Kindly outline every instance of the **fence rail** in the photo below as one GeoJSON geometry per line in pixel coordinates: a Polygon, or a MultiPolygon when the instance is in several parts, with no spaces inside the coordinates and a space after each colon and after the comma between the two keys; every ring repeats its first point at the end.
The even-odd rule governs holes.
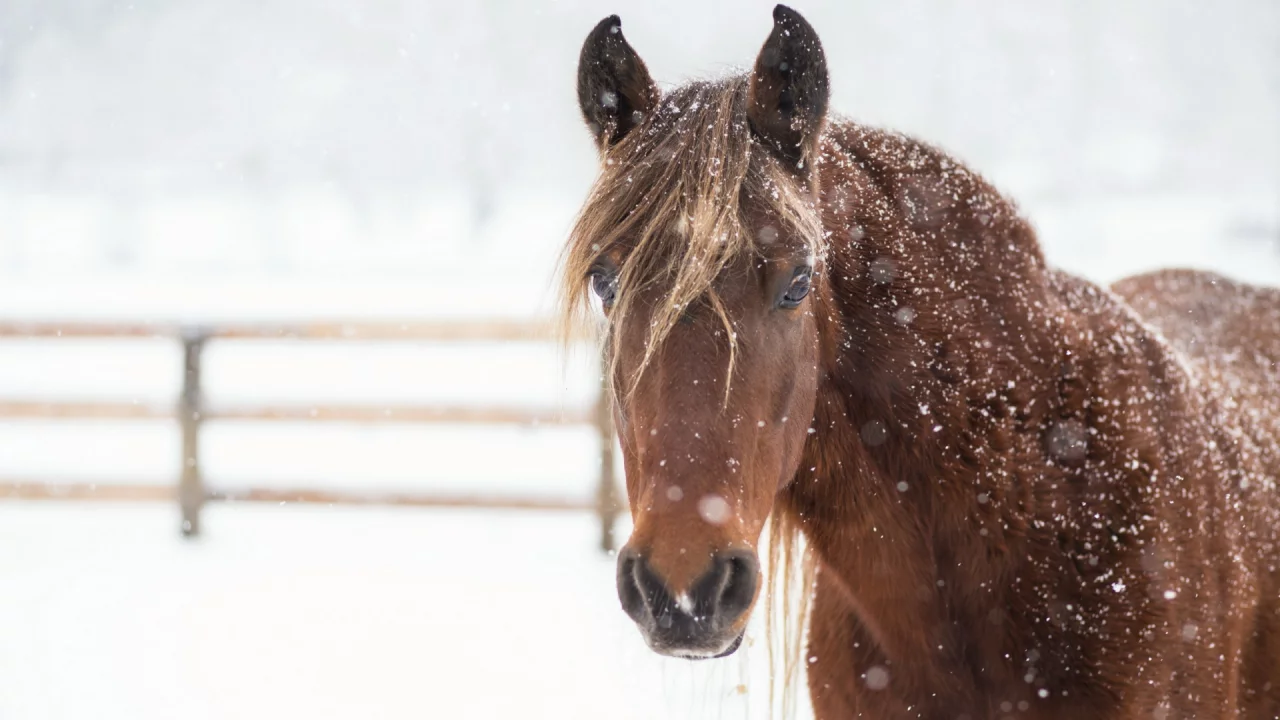
{"type": "Polygon", "coordinates": [[[340,322],[179,324],[157,323],[107,324],[88,322],[0,322],[0,338],[78,338],[93,339],[202,337],[206,339],[356,340],[376,341],[407,340],[442,342],[477,341],[552,341],[556,337],[555,326],[549,322],[535,321],[481,319],[472,321],[408,322],[340,322]]]}
{"type": "Polygon", "coordinates": [[[559,410],[521,407],[440,405],[332,405],[222,406],[211,404],[202,395],[202,353],[209,342],[227,340],[472,342],[553,342],[556,334],[549,323],[498,320],[462,322],[315,322],[284,324],[107,324],[76,322],[0,322],[0,339],[171,339],[182,344],[183,380],[180,394],[172,405],[150,403],[0,400],[0,419],[99,419],[116,420],[173,419],[182,432],[182,460],[176,485],[164,486],[109,482],[59,481],[52,479],[0,479],[0,499],[128,501],[177,501],[181,509],[183,535],[199,535],[201,509],[209,502],[272,502],[539,510],[591,510],[599,519],[601,548],[614,548],[614,526],[620,507],[614,470],[612,418],[604,386],[592,407],[559,410]],[[494,425],[587,425],[595,427],[602,451],[594,497],[549,498],[536,496],[345,492],[301,487],[294,489],[251,487],[240,490],[211,490],[201,472],[200,436],[203,424],[212,420],[373,423],[448,423],[494,425]]]}
{"type": "MultiPolygon", "coordinates": [[[[375,493],[310,489],[266,488],[252,488],[241,490],[209,490],[205,500],[238,503],[285,503],[339,505],[391,505],[427,507],[500,509],[509,510],[549,510],[594,511],[598,509],[594,498],[521,497],[517,496],[431,493],[375,493]]],[[[47,479],[7,480],[0,481],[0,499],[15,500],[72,500],[121,502],[175,501],[178,496],[176,486],[134,484],[119,482],[53,481],[47,479]]]]}
{"type": "MultiPolygon", "coordinates": [[[[204,420],[376,423],[439,423],[536,426],[541,425],[584,425],[596,422],[593,410],[554,410],[550,409],[450,406],[339,405],[333,406],[305,405],[278,406],[206,407],[202,414],[204,420]]],[[[173,418],[177,412],[175,406],[121,402],[0,402],[0,418],[19,419],[97,419],[124,420],[173,418]]]]}

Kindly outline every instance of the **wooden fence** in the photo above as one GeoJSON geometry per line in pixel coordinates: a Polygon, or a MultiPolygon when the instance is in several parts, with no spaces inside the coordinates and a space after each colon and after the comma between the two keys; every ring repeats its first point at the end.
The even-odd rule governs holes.
{"type": "Polygon", "coordinates": [[[0,323],[0,339],[68,338],[117,339],[170,338],[182,344],[183,379],[180,396],[174,404],[150,405],[122,402],[37,401],[0,401],[0,419],[109,419],[113,420],[174,419],[182,434],[182,461],[175,487],[121,483],[61,482],[38,478],[0,481],[0,498],[123,501],[178,501],[184,536],[199,535],[201,508],[210,501],[319,503],[349,505],[400,505],[434,507],[590,510],[598,516],[602,550],[614,549],[614,524],[620,509],[614,470],[614,438],[608,393],[603,386],[593,406],[565,411],[527,408],[432,405],[214,406],[207,403],[202,393],[202,353],[210,341],[235,340],[461,342],[554,341],[552,329],[544,324],[509,321],[484,322],[241,324],[190,325],[61,323],[0,323]],[[437,493],[368,493],[310,489],[249,488],[229,493],[209,490],[201,473],[200,430],[210,420],[376,423],[450,423],[492,425],[591,425],[597,430],[601,451],[597,484],[593,497],[570,498],[464,495],[437,493]]]}

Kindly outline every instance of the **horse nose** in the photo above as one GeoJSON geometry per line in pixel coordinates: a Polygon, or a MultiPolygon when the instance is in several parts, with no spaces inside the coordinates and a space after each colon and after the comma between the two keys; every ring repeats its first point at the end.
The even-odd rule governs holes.
{"type": "Polygon", "coordinates": [[[619,596],[624,611],[637,623],[674,640],[693,641],[705,636],[719,633],[739,619],[752,605],[759,580],[759,562],[753,553],[746,551],[731,551],[714,554],[708,571],[692,583],[686,591],[673,593],[653,570],[642,554],[629,549],[619,554],[617,581],[619,596]]]}

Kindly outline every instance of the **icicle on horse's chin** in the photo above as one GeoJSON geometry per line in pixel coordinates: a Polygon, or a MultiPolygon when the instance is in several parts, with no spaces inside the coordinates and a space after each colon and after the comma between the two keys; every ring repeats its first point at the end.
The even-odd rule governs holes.
{"type": "Polygon", "coordinates": [[[772,29],[749,74],[659,91],[612,16],[592,30],[582,49],[578,79],[579,104],[602,156],[600,175],[573,230],[564,258],[566,312],[572,316],[596,293],[608,317],[608,352],[634,532],[617,561],[621,605],[655,652],[705,659],[734,652],[764,585],[756,549],[767,518],[802,531],[818,567],[805,654],[812,703],[819,718],[957,717],[1274,718],[1280,715],[1280,593],[1276,480],[1280,472],[1280,293],[1193,272],[1160,273],[1123,281],[1110,292],[1046,267],[1031,228],[989,184],[941,152],[909,138],[827,118],[828,78],[823,49],[813,28],[798,13],[778,5],[772,29]]]}

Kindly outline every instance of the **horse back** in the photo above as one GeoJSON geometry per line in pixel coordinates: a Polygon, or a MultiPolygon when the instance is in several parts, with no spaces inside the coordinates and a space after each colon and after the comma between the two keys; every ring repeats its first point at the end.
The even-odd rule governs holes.
{"type": "Polygon", "coordinates": [[[1119,280],[1111,289],[1120,296],[1147,322],[1157,328],[1176,349],[1192,360],[1232,374],[1262,390],[1275,388],[1280,366],[1280,291],[1236,282],[1214,273],[1186,270],[1164,270],[1119,280]]]}
{"type": "Polygon", "coordinates": [[[1270,461],[1261,471],[1280,481],[1280,460],[1275,449],[1280,448],[1280,290],[1242,284],[1213,273],[1187,270],[1164,270],[1123,279],[1111,287],[1146,322],[1155,328],[1186,361],[1220,401],[1237,410],[1232,415],[1266,452],[1270,461]]]}

